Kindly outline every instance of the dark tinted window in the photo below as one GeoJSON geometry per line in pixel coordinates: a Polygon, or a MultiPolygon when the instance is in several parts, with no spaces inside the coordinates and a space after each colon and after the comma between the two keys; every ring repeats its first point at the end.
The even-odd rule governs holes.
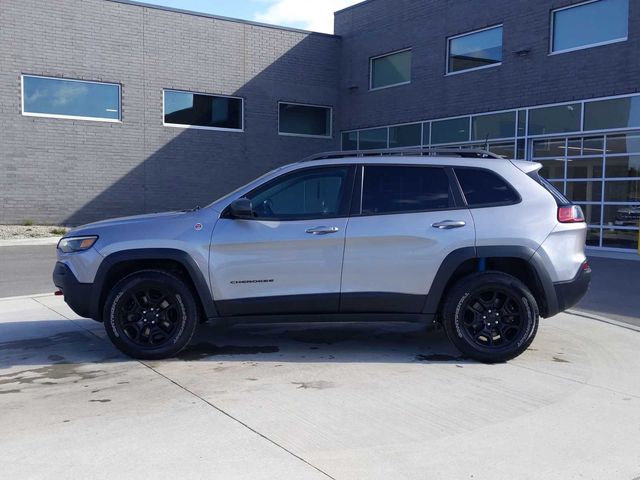
{"type": "Polygon", "coordinates": [[[494,173],[486,170],[476,169],[461,169],[457,168],[455,171],[469,206],[478,206],[494,204],[506,204],[518,202],[519,197],[515,191],[502,179],[494,173]]]}
{"type": "Polygon", "coordinates": [[[331,128],[331,108],[327,107],[280,103],[279,106],[279,133],[282,134],[329,137],[332,135],[331,128]]]}
{"type": "Polygon", "coordinates": [[[165,90],[164,95],[164,124],[221,129],[243,130],[243,112],[242,99],[229,97],[217,96],[165,90]]]}
{"type": "Polygon", "coordinates": [[[425,167],[395,166],[366,166],[364,172],[362,210],[362,214],[401,213],[428,210],[446,209],[454,206],[448,178],[443,168],[425,167]]]}
{"type": "Polygon", "coordinates": [[[349,167],[335,167],[310,169],[286,175],[271,182],[246,196],[251,200],[257,218],[291,220],[330,217],[338,216],[346,212],[345,197],[347,190],[347,179],[349,175],[349,167]]]}

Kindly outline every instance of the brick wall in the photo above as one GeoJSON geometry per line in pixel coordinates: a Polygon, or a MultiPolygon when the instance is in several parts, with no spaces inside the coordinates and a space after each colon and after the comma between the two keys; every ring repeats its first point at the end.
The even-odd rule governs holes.
{"type": "Polygon", "coordinates": [[[342,130],[475,113],[541,104],[637,92],[640,87],[640,2],[630,0],[629,41],[557,55],[549,55],[551,10],[580,2],[568,0],[371,0],[337,13],[335,33],[343,37],[342,47],[339,122],[342,130]],[[503,64],[498,67],[446,76],[446,38],[497,24],[504,24],[503,64]],[[369,92],[369,57],[408,47],[413,47],[412,84],[369,92]],[[513,52],[530,48],[530,53],[522,58],[513,52]]]}
{"type": "Polygon", "coordinates": [[[331,140],[279,136],[277,124],[278,100],[337,106],[339,38],[329,36],[267,27],[104,0],[2,0],[0,11],[0,185],[0,223],[20,222],[28,218],[38,222],[77,224],[107,217],[202,205],[274,167],[313,153],[336,148],[337,132],[331,140]],[[122,123],[27,117],[21,115],[20,75],[24,73],[120,83],[122,87],[122,123]],[[162,88],[242,96],[245,100],[245,133],[170,128],[162,126],[162,88]]]}

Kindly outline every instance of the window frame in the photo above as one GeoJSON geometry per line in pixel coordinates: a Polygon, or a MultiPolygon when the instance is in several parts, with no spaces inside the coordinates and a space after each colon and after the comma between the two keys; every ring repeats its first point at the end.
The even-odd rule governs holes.
{"type": "Polygon", "coordinates": [[[407,215],[433,212],[462,210],[468,208],[463,204],[464,200],[451,167],[447,165],[435,164],[386,163],[362,163],[357,165],[357,169],[355,177],[355,185],[353,191],[353,199],[351,203],[351,210],[350,217],[369,217],[395,215],[407,215]],[[376,213],[363,213],[364,180],[366,167],[425,168],[437,168],[443,170],[448,179],[450,189],[454,206],[446,208],[434,209],[426,209],[407,211],[388,212],[376,213]]]}
{"type": "Polygon", "coordinates": [[[327,105],[311,104],[295,102],[283,101],[278,101],[278,136],[302,137],[306,138],[333,139],[333,107],[327,105]],[[320,108],[329,109],[329,135],[322,135],[302,134],[282,132],[281,130],[280,117],[280,107],[282,104],[289,105],[320,108]]]}
{"type": "MultiPolygon", "coordinates": [[[[555,30],[555,20],[557,12],[568,10],[576,8],[600,1],[601,0],[588,0],[583,2],[558,8],[551,10],[550,19],[550,33],[549,37],[550,41],[549,46],[549,56],[562,54],[602,46],[628,41],[629,33],[629,25],[627,25],[627,35],[621,38],[604,41],[560,50],[554,50],[555,30]]],[[[629,22],[629,12],[627,12],[627,22],[629,22]]]]}
{"type": "Polygon", "coordinates": [[[245,101],[244,97],[230,95],[206,93],[187,90],[183,90],[170,88],[162,88],[162,124],[164,127],[188,129],[219,131],[242,133],[245,131],[245,101]],[[169,123],[165,122],[165,92],[171,92],[212,97],[220,97],[224,98],[237,99],[241,101],[241,129],[219,127],[215,127],[169,123]]]}
{"type": "Polygon", "coordinates": [[[451,168],[460,194],[462,197],[466,209],[473,209],[488,208],[504,206],[510,206],[519,204],[523,201],[522,197],[516,188],[500,174],[488,168],[468,166],[452,166],[451,168]],[[515,194],[516,200],[508,202],[496,202],[477,205],[470,205],[464,193],[464,190],[455,171],[456,169],[461,170],[471,170],[487,172],[497,177],[505,183],[511,192],[515,194]]]}
{"type": "Polygon", "coordinates": [[[354,185],[356,166],[355,164],[348,164],[336,163],[338,164],[315,165],[315,166],[299,168],[282,174],[268,180],[237,197],[230,200],[228,204],[223,210],[220,218],[231,218],[229,210],[232,203],[239,198],[248,198],[253,195],[258,191],[270,188],[275,184],[282,181],[286,181],[287,178],[301,173],[330,168],[336,169],[343,168],[347,169],[347,175],[344,187],[344,197],[339,208],[338,214],[334,215],[320,216],[306,216],[298,218],[286,218],[274,217],[264,218],[260,217],[241,219],[246,221],[279,222],[298,222],[342,218],[348,218],[352,207],[353,197],[355,189],[354,185]]]}
{"type": "Polygon", "coordinates": [[[451,36],[446,38],[445,76],[451,76],[474,71],[487,69],[501,66],[503,64],[503,60],[492,64],[455,71],[450,71],[450,63],[451,41],[460,38],[498,28],[502,28],[503,35],[502,48],[504,48],[504,24],[500,23],[472,31],[451,36]]]}
{"type": "Polygon", "coordinates": [[[412,82],[413,59],[413,55],[411,53],[411,67],[409,73],[409,80],[407,81],[383,86],[379,87],[373,87],[373,64],[375,60],[390,56],[408,51],[412,53],[413,47],[408,47],[402,49],[396,50],[379,55],[374,56],[369,58],[369,91],[376,91],[411,84],[412,82]]]}
{"type": "Polygon", "coordinates": [[[29,74],[23,73],[21,76],[21,115],[28,117],[51,118],[59,119],[82,120],[97,122],[118,123],[122,123],[122,85],[119,83],[90,80],[86,80],[74,78],[58,77],[43,75],[29,74]],[[118,90],[118,119],[112,119],[99,117],[83,116],[59,114],[54,114],[31,112],[25,111],[25,102],[24,81],[25,77],[37,78],[75,82],[97,84],[102,85],[117,86],[118,90]]]}

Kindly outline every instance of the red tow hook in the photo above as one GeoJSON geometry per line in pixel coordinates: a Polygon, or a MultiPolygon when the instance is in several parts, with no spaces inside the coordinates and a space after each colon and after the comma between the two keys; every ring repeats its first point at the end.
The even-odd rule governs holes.
{"type": "Polygon", "coordinates": [[[63,296],[63,291],[59,289],[60,290],[58,290],[54,292],[54,296],[63,296]]]}

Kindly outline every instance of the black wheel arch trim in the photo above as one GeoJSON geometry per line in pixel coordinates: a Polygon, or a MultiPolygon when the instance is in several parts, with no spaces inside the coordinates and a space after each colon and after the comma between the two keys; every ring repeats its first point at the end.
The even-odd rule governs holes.
{"type": "Polygon", "coordinates": [[[468,260],[483,258],[517,258],[527,261],[534,271],[537,277],[538,286],[544,296],[545,305],[543,309],[545,318],[557,314],[560,310],[554,284],[549,275],[539,254],[531,248],[524,246],[498,245],[496,246],[464,247],[453,251],[445,258],[437,272],[427,296],[423,313],[428,314],[436,314],[446,293],[445,289],[450,279],[461,264],[468,260]]]}
{"type": "Polygon", "coordinates": [[[186,271],[192,281],[207,318],[217,318],[218,314],[209,285],[195,261],[187,252],[178,249],[164,248],[145,248],[139,249],[125,250],[113,253],[105,257],[98,269],[93,283],[91,309],[92,319],[101,320],[102,315],[101,306],[108,293],[104,291],[105,283],[112,268],[122,263],[143,260],[174,261],[180,264],[186,271]]]}

